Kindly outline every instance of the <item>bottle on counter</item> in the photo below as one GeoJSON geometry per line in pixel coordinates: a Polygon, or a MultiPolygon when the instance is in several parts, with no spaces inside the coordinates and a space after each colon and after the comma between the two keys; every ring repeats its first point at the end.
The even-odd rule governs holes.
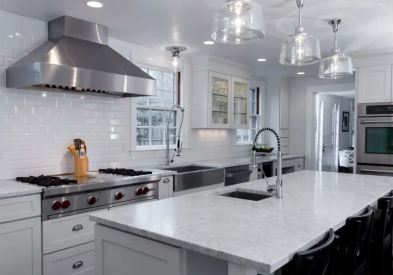
{"type": "Polygon", "coordinates": [[[79,157],[82,158],[84,158],[86,154],[85,153],[84,145],[82,144],[80,147],[79,157]]]}

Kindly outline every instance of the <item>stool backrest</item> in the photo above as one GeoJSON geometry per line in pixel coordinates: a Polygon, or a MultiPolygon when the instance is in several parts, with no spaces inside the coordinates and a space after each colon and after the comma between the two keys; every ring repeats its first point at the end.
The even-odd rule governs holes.
{"type": "MultiPolygon", "coordinates": [[[[374,216],[374,212],[370,206],[368,206],[364,214],[359,216],[349,217],[346,223],[346,231],[344,243],[345,245],[344,249],[346,249],[345,256],[345,263],[344,261],[345,269],[344,274],[358,274],[358,270],[367,270],[369,263],[370,255],[371,235],[373,226],[374,216]]],[[[340,246],[340,250],[342,249],[340,246]]]]}
{"type": "Polygon", "coordinates": [[[375,223],[374,227],[375,233],[376,238],[380,239],[380,241],[383,241],[385,237],[386,237],[390,234],[392,234],[392,226],[393,218],[392,220],[393,206],[393,196],[391,197],[383,197],[378,200],[378,218],[375,219],[375,223]]]}
{"type": "Polygon", "coordinates": [[[334,235],[334,230],[330,228],[326,242],[321,245],[317,247],[303,252],[299,252],[295,254],[293,259],[294,265],[294,275],[330,275],[334,274],[335,268],[336,257],[336,253],[338,245],[338,237],[334,235]]]}

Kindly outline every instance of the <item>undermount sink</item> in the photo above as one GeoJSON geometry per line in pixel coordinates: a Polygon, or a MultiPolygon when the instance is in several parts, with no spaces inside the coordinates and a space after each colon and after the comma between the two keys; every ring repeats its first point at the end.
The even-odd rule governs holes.
{"type": "Polygon", "coordinates": [[[254,193],[243,191],[233,191],[219,195],[227,197],[240,199],[254,201],[259,201],[273,197],[275,195],[270,194],[254,193]]]}
{"type": "Polygon", "coordinates": [[[199,166],[195,165],[192,165],[188,166],[174,167],[164,168],[160,168],[160,170],[165,170],[174,171],[178,173],[184,173],[200,171],[207,170],[211,170],[215,168],[213,167],[199,166]]]}

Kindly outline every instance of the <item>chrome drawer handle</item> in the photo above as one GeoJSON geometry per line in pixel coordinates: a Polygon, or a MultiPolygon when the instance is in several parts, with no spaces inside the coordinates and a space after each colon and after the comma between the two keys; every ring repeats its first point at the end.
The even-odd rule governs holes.
{"type": "Polygon", "coordinates": [[[79,224],[77,225],[75,225],[72,229],[72,231],[79,231],[83,229],[83,225],[79,224]]]}
{"type": "Polygon", "coordinates": [[[167,178],[163,180],[163,183],[168,183],[170,181],[169,178],[167,178]]]}
{"type": "Polygon", "coordinates": [[[72,267],[74,269],[75,269],[79,268],[83,266],[83,262],[81,261],[77,261],[79,262],[74,263],[72,267]]]}
{"type": "Polygon", "coordinates": [[[377,173],[382,173],[393,174],[393,171],[385,170],[380,170],[364,169],[360,169],[360,172],[364,172],[377,173]]]}

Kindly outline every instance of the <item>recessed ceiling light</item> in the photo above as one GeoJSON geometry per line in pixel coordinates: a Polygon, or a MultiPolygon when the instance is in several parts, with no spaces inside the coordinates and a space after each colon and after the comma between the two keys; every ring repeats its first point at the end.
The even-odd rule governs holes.
{"type": "Polygon", "coordinates": [[[214,43],[214,41],[205,41],[204,44],[207,45],[213,45],[214,43]]]}
{"type": "Polygon", "coordinates": [[[241,41],[241,39],[237,38],[236,40],[237,42],[241,41]]]}
{"type": "Polygon", "coordinates": [[[261,59],[256,60],[260,62],[265,62],[267,60],[263,58],[261,59]]]}
{"type": "Polygon", "coordinates": [[[87,4],[89,7],[96,8],[102,8],[103,6],[103,4],[99,2],[95,1],[91,1],[87,2],[87,4]]]}
{"type": "Polygon", "coordinates": [[[154,59],[150,57],[149,56],[148,60],[151,61],[154,59]]]}
{"type": "Polygon", "coordinates": [[[300,75],[304,75],[306,73],[304,72],[299,72],[296,74],[300,75]]]}

